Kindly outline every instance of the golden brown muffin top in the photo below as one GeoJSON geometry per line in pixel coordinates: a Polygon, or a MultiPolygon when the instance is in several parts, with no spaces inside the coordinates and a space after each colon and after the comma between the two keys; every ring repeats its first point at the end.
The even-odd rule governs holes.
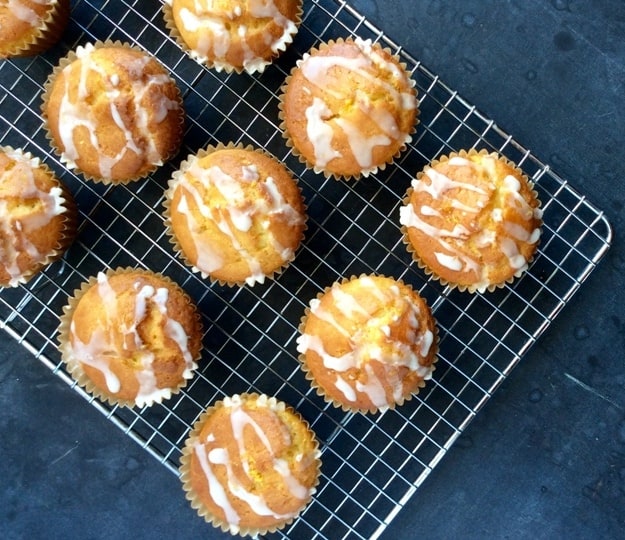
{"type": "Polygon", "coordinates": [[[0,147],[0,286],[14,286],[21,282],[24,275],[43,263],[58,246],[64,229],[65,200],[59,182],[47,168],[42,166],[40,160],[22,152],[8,147],[0,147]]]}
{"type": "Polygon", "coordinates": [[[297,31],[301,10],[301,0],[173,0],[171,9],[176,28],[192,57],[217,69],[233,69],[240,71],[244,69],[250,73],[258,71],[262,72],[268,63],[291,43],[297,31]]]}
{"type": "Polygon", "coordinates": [[[188,439],[189,463],[188,486],[209,513],[210,521],[217,525],[222,524],[232,532],[251,533],[275,528],[292,520],[310,500],[318,483],[319,463],[318,443],[308,425],[293,409],[267,395],[243,394],[226,398],[200,417],[195,433],[188,439]]]}
{"type": "Polygon", "coordinates": [[[368,175],[392,160],[410,141],[416,120],[417,102],[414,86],[403,66],[389,51],[370,41],[357,38],[323,44],[319,49],[305,55],[297,64],[285,86],[281,107],[286,134],[295,149],[315,171],[348,178],[368,175]]]}
{"type": "Polygon", "coordinates": [[[172,181],[168,193],[171,228],[184,255],[194,267],[212,279],[228,283],[262,283],[265,278],[291,260],[302,239],[305,226],[305,209],[299,188],[286,168],[271,156],[254,150],[230,147],[191,157],[183,165],[172,181]]]}
{"type": "Polygon", "coordinates": [[[48,82],[42,110],[47,122],[48,131],[65,164],[70,168],[77,168],[93,179],[117,182],[135,179],[145,175],[176,154],[182,136],[183,112],[178,88],[165,69],[154,57],[142,51],[117,43],[79,46],[64,67],[57,69],[48,82]]]}
{"type": "Polygon", "coordinates": [[[97,279],[89,284],[82,295],[78,295],[77,304],[69,316],[69,336],[63,350],[65,360],[71,367],[78,366],[103,395],[113,396],[116,400],[133,402],[140,407],[168,397],[192,376],[201,347],[201,326],[195,308],[182,290],[172,282],[156,274],[139,270],[97,274],[97,279]]]}
{"type": "Polygon", "coordinates": [[[4,57],[8,54],[14,54],[15,47],[22,44],[26,44],[39,32],[43,21],[48,14],[56,0],[0,0],[0,58],[4,57]]]}
{"type": "Polygon", "coordinates": [[[482,291],[493,285],[500,284],[525,270],[535,251],[539,240],[542,214],[536,195],[527,179],[518,169],[495,153],[478,152],[472,151],[442,159],[425,168],[412,182],[410,193],[401,209],[400,222],[406,229],[408,239],[417,256],[425,266],[446,282],[482,291]]]}
{"type": "Polygon", "coordinates": [[[405,283],[383,276],[363,276],[335,283],[316,299],[312,300],[301,325],[297,348],[308,378],[317,386],[318,391],[336,405],[348,409],[367,411],[383,410],[405,400],[431,377],[437,350],[435,322],[424,300],[405,283]]]}

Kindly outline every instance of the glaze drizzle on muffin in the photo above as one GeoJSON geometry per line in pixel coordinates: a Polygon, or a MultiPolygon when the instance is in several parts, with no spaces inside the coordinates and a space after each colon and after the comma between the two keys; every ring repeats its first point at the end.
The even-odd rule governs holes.
{"type": "Polygon", "coordinates": [[[76,48],[75,59],[56,74],[43,109],[49,121],[48,128],[65,164],[70,168],[77,168],[98,179],[113,180],[125,180],[140,177],[169,159],[177,149],[182,130],[182,109],[177,88],[163,67],[150,55],[131,48],[113,46],[95,47],[92,43],[76,48]]]}
{"type": "Polygon", "coordinates": [[[483,291],[491,284],[501,282],[526,270],[540,237],[541,213],[538,202],[527,181],[518,171],[494,154],[472,152],[454,156],[427,167],[411,183],[411,191],[400,211],[400,223],[406,228],[409,241],[424,264],[438,275],[450,275],[447,281],[471,286],[483,291]]]}
{"type": "Polygon", "coordinates": [[[59,233],[62,229],[62,221],[57,218],[66,212],[65,201],[62,189],[56,180],[52,181],[52,177],[46,180],[47,173],[37,171],[41,164],[39,159],[7,147],[0,147],[0,275],[1,281],[12,287],[23,281],[25,274],[46,261],[60,239],[58,235],[54,236],[54,229],[59,233]],[[53,227],[46,233],[38,234],[37,230],[44,230],[50,226],[53,227]],[[40,188],[34,174],[40,174],[40,188]],[[54,221],[58,221],[55,227],[54,221]]]}
{"type": "Polygon", "coordinates": [[[193,308],[183,296],[170,302],[173,284],[146,273],[135,274],[125,273],[110,276],[99,271],[96,281],[79,300],[70,316],[68,342],[64,346],[65,361],[71,364],[71,370],[79,366],[96,385],[97,371],[105,386],[105,392],[125,400],[130,400],[140,407],[168,398],[183,380],[190,379],[197,366],[195,361],[199,352],[199,326],[193,308]]]}
{"type": "Polygon", "coordinates": [[[411,139],[417,111],[416,94],[408,75],[396,59],[378,45],[360,38],[352,40],[332,42],[306,54],[297,64],[285,86],[282,105],[284,126],[294,147],[317,172],[327,172],[346,177],[370,174],[390,161],[411,139]]]}
{"type": "Polygon", "coordinates": [[[232,533],[251,534],[280,528],[298,515],[314,494],[318,480],[319,464],[318,445],[306,422],[291,408],[266,395],[244,394],[225,398],[200,417],[183,451],[182,480],[195,507],[202,504],[208,520],[232,533]]]}
{"type": "Polygon", "coordinates": [[[312,301],[300,328],[301,334],[297,340],[297,349],[308,377],[321,390],[322,394],[336,403],[360,410],[383,410],[396,403],[400,403],[425,380],[431,377],[436,350],[434,324],[427,306],[421,298],[403,283],[381,276],[363,276],[334,284],[319,297],[312,301]]]}

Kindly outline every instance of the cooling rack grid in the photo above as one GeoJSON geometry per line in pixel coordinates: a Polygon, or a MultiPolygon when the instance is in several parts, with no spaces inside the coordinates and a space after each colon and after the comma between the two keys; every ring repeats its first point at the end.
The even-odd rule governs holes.
{"type": "Polygon", "coordinates": [[[159,1],[77,0],[73,5],[71,23],[60,45],[42,56],[0,63],[0,144],[24,148],[41,157],[71,189],[81,210],[80,236],[64,258],[24,286],[0,291],[0,326],[170,470],[177,473],[180,450],[190,426],[208,404],[233,393],[256,391],[274,395],[298,409],[313,427],[322,444],[322,479],[313,502],[289,528],[269,536],[279,538],[378,538],[506,376],[583,283],[610,246],[612,231],[602,212],[531,153],[342,0],[305,0],[302,25],[293,46],[260,76],[220,74],[201,67],[187,57],[167,34],[159,1]],[[146,179],[126,186],[105,186],[88,182],[64,169],[46,141],[40,115],[41,87],[58,60],[77,45],[96,40],[117,39],[141,46],[167,65],[182,91],[188,118],[183,151],[179,157],[146,179]],[[231,141],[263,147],[285,163],[299,180],[309,210],[308,232],[294,262],[276,280],[252,287],[230,288],[210,284],[188,270],[173,254],[164,230],[162,215],[163,190],[181,158],[207,145],[231,141]],[[74,384],[63,368],[55,342],[59,316],[68,296],[80,283],[103,268],[129,265],[148,268],[172,277],[193,297],[203,314],[205,327],[203,359],[198,373],[184,391],[161,405],[140,409],[113,408],[94,400],[74,384]],[[491,293],[469,295],[450,290],[427,278],[412,262],[401,241],[398,220],[400,202],[415,172],[440,154],[469,147],[494,149],[518,164],[535,183],[544,211],[544,229],[539,251],[528,272],[512,285],[491,293]],[[407,281],[429,301],[440,328],[440,355],[434,378],[417,397],[396,410],[376,415],[346,414],[325,404],[310,388],[297,364],[295,342],[299,320],[310,298],[339,278],[362,273],[383,273],[407,281]],[[381,42],[402,58],[416,82],[420,101],[420,121],[413,142],[392,167],[359,182],[335,182],[305,170],[284,144],[277,115],[280,87],[298,57],[320,41],[355,35],[381,42]]]}

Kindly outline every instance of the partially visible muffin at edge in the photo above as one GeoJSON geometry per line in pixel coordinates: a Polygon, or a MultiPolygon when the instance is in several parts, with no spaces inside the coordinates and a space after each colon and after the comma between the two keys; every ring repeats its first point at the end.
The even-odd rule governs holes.
{"type": "Polygon", "coordinates": [[[70,191],[40,159],[27,152],[7,146],[0,146],[0,287],[13,287],[26,282],[39,272],[62,256],[75,238],[77,222],[77,209],[70,191]]]}
{"type": "Polygon", "coordinates": [[[300,23],[302,11],[302,0],[220,0],[216,2],[204,0],[174,0],[163,5],[164,16],[167,27],[182,49],[198,62],[218,71],[235,72],[240,73],[245,71],[251,74],[261,72],[281,54],[293,40],[300,23]]]}
{"type": "Polygon", "coordinates": [[[28,56],[33,56],[43,52],[54,45],[60,38],[68,22],[70,13],[70,0],[12,0],[0,2],[0,59],[28,56]]]}

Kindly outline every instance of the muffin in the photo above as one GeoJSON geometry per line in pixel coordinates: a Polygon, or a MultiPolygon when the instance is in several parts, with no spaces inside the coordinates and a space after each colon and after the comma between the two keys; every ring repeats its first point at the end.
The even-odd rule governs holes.
{"type": "Polygon", "coordinates": [[[347,411],[372,412],[382,411],[402,404],[425,386],[425,381],[431,378],[437,353],[437,330],[435,321],[427,304],[409,285],[385,276],[362,275],[335,283],[310,302],[299,327],[300,335],[297,339],[297,349],[302,366],[307,378],[320,396],[335,406],[347,411]]]}
{"type": "Polygon", "coordinates": [[[168,398],[184,387],[196,368],[201,349],[202,329],[197,309],[181,288],[169,279],[149,271],[128,268],[97,273],[77,290],[64,309],[59,330],[60,352],[69,372],[79,385],[103,401],[124,406],[148,406],[168,398]]]}
{"type": "Polygon", "coordinates": [[[419,265],[443,284],[472,292],[492,291],[519,276],[526,270],[536,251],[541,233],[542,215],[537,195],[527,177],[511,162],[494,152],[470,150],[444,156],[424,168],[412,182],[400,211],[400,221],[406,245],[419,265]]]}
{"type": "Polygon", "coordinates": [[[0,146],[0,232],[0,287],[13,287],[26,282],[49,264],[61,257],[75,238],[77,210],[70,192],[54,175],[50,169],[37,158],[28,153],[5,146],[0,146]]]}
{"type": "Polygon", "coordinates": [[[97,43],[79,47],[59,64],[47,81],[43,98],[42,113],[52,145],[68,168],[78,170],[88,178],[106,183],[123,183],[146,176],[177,153],[183,137],[184,113],[179,89],[166,70],[155,58],[140,50],[119,42],[97,43]]]}
{"type": "Polygon", "coordinates": [[[394,160],[412,139],[418,114],[416,91],[404,65],[386,49],[369,40],[349,39],[330,42],[312,50],[299,60],[283,86],[280,105],[281,128],[288,144],[301,161],[318,173],[337,178],[356,178],[374,173],[394,160]]]}
{"type": "Polygon", "coordinates": [[[8,0],[0,3],[0,59],[35,55],[49,48],[59,40],[68,22],[70,10],[70,0],[8,0]]]}
{"type": "Polygon", "coordinates": [[[293,258],[304,234],[306,218],[304,202],[299,187],[287,169],[273,157],[251,147],[229,145],[209,148],[189,157],[172,177],[165,198],[165,213],[167,230],[175,249],[193,270],[221,284],[236,285],[263,283],[265,279],[284,269],[293,258]]]}
{"type": "Polygon", "coordinates": [[[309,426],[295,410],[274,398],[256,394],[243,394],[227,397],[206,410],[195,423],[182,451],[180,472],[184,491],[193,508],[208,522],[232,534],[249,535],[253,536],[275,531],[290,523],[311,500],[319,480],[320,466],[318,443],[309,426]]]}
{"type": "Polygon", "coordinates": [[[185,51],[198,62],[219,71],[242,73],[243,70],[249,73],[262,72],[292,41],[298,30],[302,12],[302,0],[245,1],[239,0],[198,1],[194,0],[173,0],[164,4],[165,23],[171,34],[185,51]]]}

